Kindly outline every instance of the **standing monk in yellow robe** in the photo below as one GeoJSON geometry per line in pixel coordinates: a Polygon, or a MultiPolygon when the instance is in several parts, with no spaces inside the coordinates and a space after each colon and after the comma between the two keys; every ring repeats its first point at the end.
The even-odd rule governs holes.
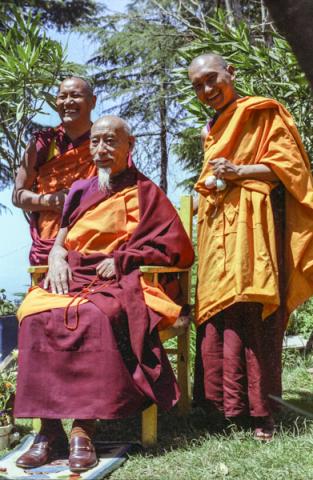
{"type": "Polygon", "coordinates": [[[281,354],[283,333],[290,313],[313,294],[313,188],[309,161],[292,118],[283,106],[275,100],[261,97],[239,97],[234,86],[235,70],[218,55],[206,54],[194,59],[189,68],[189,76],[199,100],[217,112],[203,132],[204,150],[204,165],[195,187],[199,193],[198,226],[198,247],[199,259],[196,307],[196,320],[198,328],[195,385],[195,399],[223,413],[225,417],[240,418],[253,417],[256,438],[270,439],[274,430],[272,413],[276,406],[270,395],[281,396],[281,354]]]}

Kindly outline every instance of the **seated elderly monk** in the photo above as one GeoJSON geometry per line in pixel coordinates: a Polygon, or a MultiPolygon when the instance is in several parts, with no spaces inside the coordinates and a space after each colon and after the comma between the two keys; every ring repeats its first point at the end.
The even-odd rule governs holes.
{"type": "Polygon", "coordinates": [[[90,179],[77,181],[71,189],[64,207],[61,227],[49,257],[49,271],[42,287],[36,287],[30,290],[19,310],[18,317],[21,322],[19,338],[19,367],[14,416],[41,418],[41,429],[30,449],[17,460],[18,467],[30,468],[44,464],[68,445],[60,418],[74,418],[70,439],[69,467],[76,473],[97,465],[97,460],[92,440],[96,419],[118,419],[137,413],[153,402],[165,409],[169,409],[177,402],[179,395],[176,381],[158,335],[158,327],[181,322],[181,307],[172,301],[162,289],[146,284],[140,275],[139,266],[147,264],[188,267],[193,263],[194,255],[190,241],[175,210],[163,192],[131,164],[130,155],[134,140],[126,123],[116,116],[104,116],[92,126],[90,147],[99,175],[90,179]]]}

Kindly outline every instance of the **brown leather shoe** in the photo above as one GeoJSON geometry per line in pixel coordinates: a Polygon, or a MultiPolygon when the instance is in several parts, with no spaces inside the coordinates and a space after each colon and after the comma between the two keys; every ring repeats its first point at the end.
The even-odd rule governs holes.
{"type": "Polygon", "coordinates": [[[69,467],[72,472],[82,472],[94,467],[98,464],[98,460],[96,454],[94,446],[90,440],[83,437],[76,436],[71,438],[70,445],[69,467]]]}
{"type": "Polygon", "coordinates": [[[43,435],[37,434],[31,447],[23,454],[18,458],[16,462],[16,466],[22,468],[27,469],[39,467],[50,462],[51,461],[64,453],[68,452],[68,443],[67,439],[65,435],[61,437],[57,437],[51,441],[47,436],[43,435]]]}

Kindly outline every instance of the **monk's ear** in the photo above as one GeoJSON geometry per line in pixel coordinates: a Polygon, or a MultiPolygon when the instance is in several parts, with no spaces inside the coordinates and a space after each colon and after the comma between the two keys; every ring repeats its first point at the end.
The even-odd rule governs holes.
{"type": "Polygon", "coordinates": [[[135,137],[133,136],[129,136],[129,151],[131,152],[133,150],[135,143],[135,137]]]}
{"type": "Polygon", "coordinates": [[[236,73],[235,68],[233,65],[227,65],[226,69],[229,74],[230,74],[232,82],[233,81],[234,81],[236,77],[236,73]]]}
{"type": "Polygon", "coordinates": [[[92,95],[91,101],[92,107],[93,110],[95,108],[97,99],[96,95],[92,95]]]}

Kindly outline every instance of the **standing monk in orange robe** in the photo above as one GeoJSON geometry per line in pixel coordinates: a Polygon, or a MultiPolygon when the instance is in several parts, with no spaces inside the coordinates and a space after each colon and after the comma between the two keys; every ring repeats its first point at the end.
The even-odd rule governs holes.
{"type": "Polygon", "coordinates": [[[73,182],[81,178],[89,178],[95,175],[96,171],[89,149],[89,144],[91,121],[91,112],[95,105],[96,99],[90,86],[86,81],[78,77],[68,77],[60,85],[56,100],[56,107],[62,122],[58,127],[45,129],[36,133],[27,147],[16,178],[13,194],[13,204],[27,212],[31,212],[30,221],[30,227],[32,239],[32,245],[30,253],[30,264],[35,265],[47,264],[49,252],[59,229],[62,210],[67,193],[73,182]]]}
{"type": "Polygon", "coordinates": [[[204,150],[204,165],[195,187],[199,193],[198,226],[198,245],[199,257],[196,317],[198,328],[195,385],[195,399],[220,412],[226,417],[253,417],[256,439],[270,439],[274,430],[272,413],[276,406],[269,395],[281,396],[281,352],[284,329],[290,313],[313,294],[313,189],[309,161],[292,118],[283,106],[275,100],[259,97],[239,97],[234,86],[235,70],[218,55],[208,54],[194,58],[189,68],[189,76],[199,100],[217,112],[203,132],[204,150]]]}

